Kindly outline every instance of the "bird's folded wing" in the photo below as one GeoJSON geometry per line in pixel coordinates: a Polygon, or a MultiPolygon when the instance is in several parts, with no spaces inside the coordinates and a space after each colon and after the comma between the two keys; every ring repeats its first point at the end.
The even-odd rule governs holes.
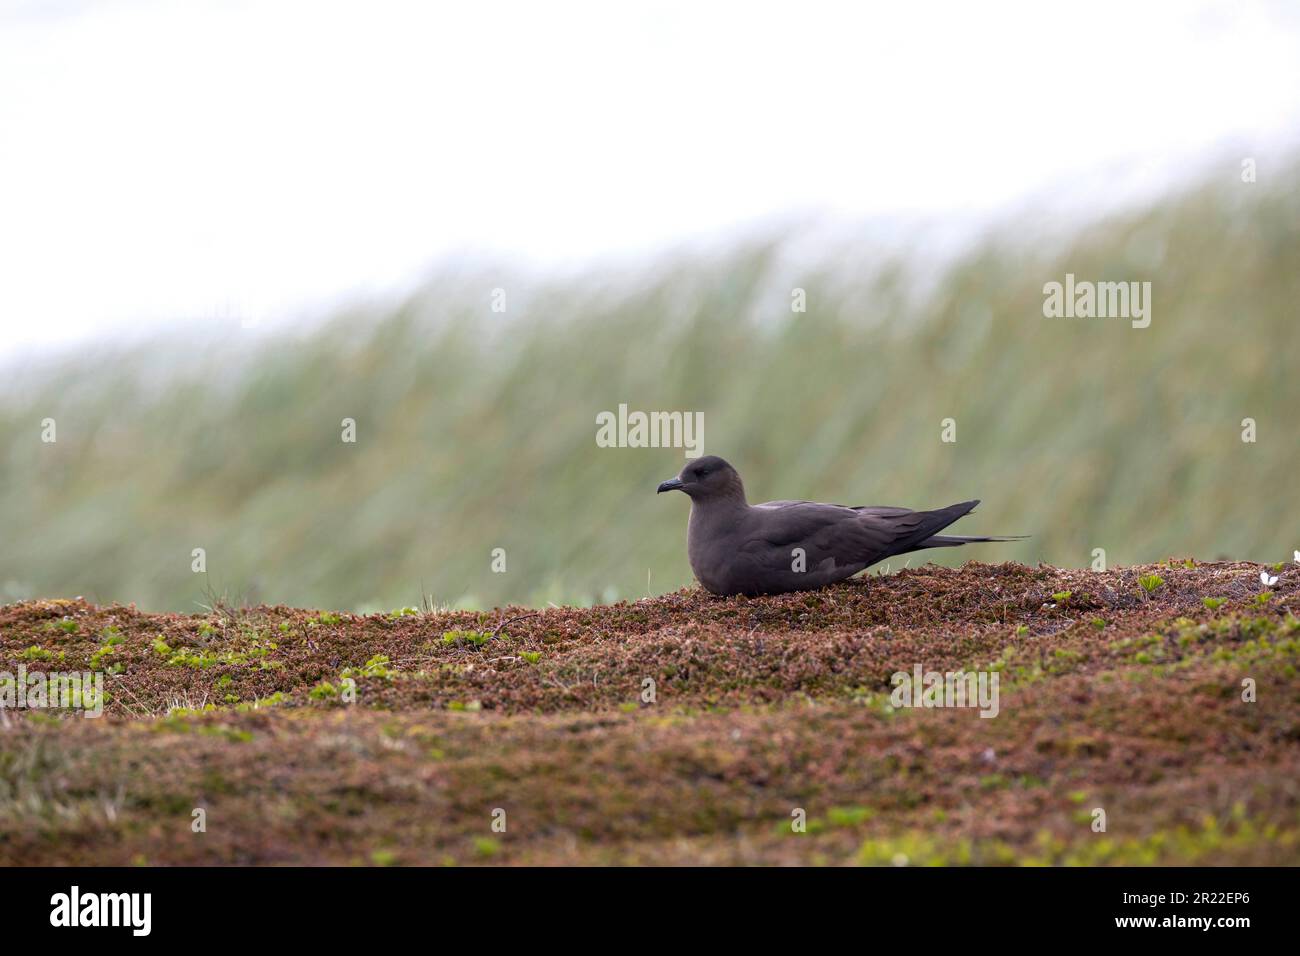
{"type": "Polygon", "coordinates": [[[898,543],[913,538],[921,531],[926,515],[903,508],[872,507],[854,508],[813,502],[783,501],[764,504],[764,515],[740,550],[753,553],[769,552],[777,548],[804,548],[811,561],[830,555],[839,564],[867,562],[889,553],[898,543]]]}

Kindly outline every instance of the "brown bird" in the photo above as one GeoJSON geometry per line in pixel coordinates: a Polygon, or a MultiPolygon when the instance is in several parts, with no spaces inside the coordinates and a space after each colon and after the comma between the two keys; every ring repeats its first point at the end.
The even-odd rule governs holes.
{"type": "Polygon", "coordinates": [[[678,476],[658,485],[658,493],[680,489],[692,499],[688,529],[688,557],[696,578],[710,593],[758,595],[813,589],[846,579],[887,557],[929,548],[958,546],[969,543],[1019,540],[1021,536],[1003,537],[941,535],[937,533],[973,510],[979,501],[975,499],[928,512],[896,507],[870,506],[852,507],[806,501],[783,500],[749,505],[740,476],[727,461],[712,455],[689,461],[678,476]]]}

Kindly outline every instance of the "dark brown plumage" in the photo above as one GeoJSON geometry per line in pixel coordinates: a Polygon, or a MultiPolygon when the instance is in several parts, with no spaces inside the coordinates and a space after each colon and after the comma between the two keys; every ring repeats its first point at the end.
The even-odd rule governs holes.
{"type": "Polygon", "coordinates": [[[927,548],[956,546],[974,542],[1009,541],[1017,538],[940,535],[940,531],[974,509],[978,499],[931,511],[913,511],[905,508],[872,506],[851,507],[806,501],[781,500],[749,506],[739,474],[727,461],[713,455],[690,461],[678,476],[660,484],[657,491],[681,490],[692,499],[688,531],[688,557],[695,576],[706,589],[718,595],[769,594],[818,588],[847,578],[888,557],[927,548]]]}

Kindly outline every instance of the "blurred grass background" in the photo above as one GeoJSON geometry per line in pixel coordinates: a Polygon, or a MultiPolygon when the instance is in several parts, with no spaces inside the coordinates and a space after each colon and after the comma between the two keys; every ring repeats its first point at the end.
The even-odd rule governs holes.
{"type": "Polygon", "coordinates": [[[1016,560],[1085,567],[1100,546],[1112,565],[1183,556],[1281,561],[1300,545],[1294,505],[1300,481],[1300,166],[1253,185],[1229,178],[1066,232],[1025,212],[941,264],[921,245],[885,253],[850,244],[793,257],[789,238],[771,237],[716,256],[667,256],[656,268],[535,281],[489,269],[444,273],[392,310],[352,309],[321,326],[275,337],[188,349],[184,336],[140,347],[87,350],[26,368],[9,367],[0,388],[3,483],[0,487],[0,598],[75,596],[193,612],[207,589],[250,601],[363,611],[435,601],[463,606],[599,602],[669,591],[692,581],[685,553],[686,498],[653,491],[684,463],[680,450],[597,448],[596,413],[618,409],[703,411],[705,452],[724,455],[742,472],[752,501],[789,497],[932,508],[975,496],[985,503],[957,531],[1033,535],[1030,541],[911,556],[913,561],[1016,560]],[[1042,286],[1070,272],[1080,280],[1152,282],[1153,323],[1140,331],[1121,319],[1044,319],[1042,286]],[[206,548],[208,574],[191,572],[191,549],[206,548]],[[507,314],[490,311],[492,288],[507,289],[507,314]],[[791,288],[806,289],[807,313],[790,312],[791,288]],[[957,420],[957,443],[940,442],[941,420],[957,420]],[[357,443],[340,441],[342,418],[357,420],[357,443]],[[57,420],[57,443],[40,442],[42,419],[57,420]],[[1256,419],[1257,442],[1241,442],[1242,418],[1256,419]],[[506,549],[506,573],[492,573],[492,548],[506,549]]]}

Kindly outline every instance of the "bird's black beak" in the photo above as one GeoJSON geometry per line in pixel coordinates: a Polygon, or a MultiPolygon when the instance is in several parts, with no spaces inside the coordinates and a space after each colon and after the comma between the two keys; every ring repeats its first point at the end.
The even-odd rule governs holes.
{"type": "Polygon", "coordinates": [[[657,493],[662,493],[666,491],[679,490],[683,488],[683,482],[678,478],[673,478],[658,484],[657,493]]]}

